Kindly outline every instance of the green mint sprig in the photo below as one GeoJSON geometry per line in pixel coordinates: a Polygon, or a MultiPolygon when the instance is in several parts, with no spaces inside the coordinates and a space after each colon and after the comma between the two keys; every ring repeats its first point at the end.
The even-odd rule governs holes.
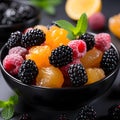
{"type": "Polygon", "coordinates": [[[55,8],[55,7],[61,3],[63,1],[61,0],[30,0],[31,3],[36,6],[41,8],[43,10],[49,14],[54,15],[56,11],[55,8]]]}
{"type": "Polygon", "coordinates": [[[1,111],[1,115],[3,119],[8,120],[13,117],[14,113],[14,108],[15,106],[18,102],[18,95],[17,94],[15,95],[10,97],[8,100],[4,101],[0,100],[0,107],[2,110],[1,111]]]}
{"type": "Polygon", "coordinates": [[[68,31],[68,36],[67,37],[71,40],[75,39],[85,33],[87,29],[88,25],[87,15],[84,13],[80,16],[80,18],[77,22],[76,26],[75,26],[69,22],[65,20],[61,20],[55,21],[55,25],[56,24],[62,28],[63,28],[68,31]]]}

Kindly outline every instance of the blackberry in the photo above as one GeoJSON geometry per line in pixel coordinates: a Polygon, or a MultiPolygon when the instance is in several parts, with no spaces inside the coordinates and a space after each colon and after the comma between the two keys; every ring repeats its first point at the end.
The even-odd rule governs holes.
{"type": "Polygon", "coordinates": [[[36,77],[38,73],[38,69],[34,61],[30,60],[25,60],[22,64],[20,68],[18,73],[18,77],[23,83],[28,84],[32,84],[36,77]]]}
{"type": "Polygon", "coordinates": [[[87,46],[87,51],[88,51],[93,48],[95,44],[95,40],[94,35],[93,35],[90,33],[84,33],[86,34],[82,34],[80,37],[81,40],[85,41],[85,42],[87,46]]]}
{"type": "Polygon", "coordinates": [[[33,46],[42,44],[45,40],[45,35],[43,31],[39,29],[33,29],[29,31],[24,35],[23,35],[21,43],[23,47],[27,48],[33,46]]]}
{"type": "Polygon", "coordinates": [[[27,5],[23,5],[19,6],[19,7],[17,11],[18,15],[22,18],[20,19],[26,20],[32,17],[33,17],[34,13],[33,15],[33,11],[32,7],[31,7],[27,5]]]}
{"type": "Polygon", "coordinates": [[[19,119],[20,120],[32,120],[30,115],[26,113],[25,113],[21,114],[21,115],[19,119]]]}
{"type": "Polygon", "coordinates": [[[50,64],[51,64],[56,67],[61,67],[66,65],[71,62],[72,62],[73,58],[73,50],[68,46],[63,45],[61,46],[60,46],[55,49],[51,52],[51,57],[50,55],[49,60],[50,64]]]}
{"type": "Polygon", "coordinates": [[[68,74],[72,84],[72,86],[77,87],[78,87],[85,84],[86,83],[88,79],[87,74],[84,67],[80,64],[74,64],[70,65],[70,66],[68,70],[68,74]]]}
{"type": "Polygon", "coordinates": [[[75,120],[96,120],[96,112],[94,108],[93,107],[93,106],[86,105],[82,107],[79,109],[78,115],[77,115],[75,120]]]}
{"type": "Polygon", "coordinates": [[[120,105],[115,105],[111,106],[108,110],[108,116],[110,120],[120,120],[120,105]]]}
{"type": "Polygon", "coordinates": [[[67,114],[60,114],[62,115],[58,116],[57,120],[69,120],[69,118],[65,115],[67,114]]]}
{"type": "Polygon", "coordinates": [[[104,52],[100,65],[100,67],[104,70],[106,75],[107,75],[115,69],[117,65],[118,61],[118,57],[117,53],[113,47],[111,47],[111,48],[104,52]]]}
{"type": "Polygon", "coordinates": [[[12,8],[8,8],[4,13],[3,15],[2,24],[9,24],[10,25],[14,23],[18,23],[20,19],[20,17],[18,15],[16,10],[12,8]]]}
{"type": "Polygon", "coordinates": [[[6,44],[7,48],[9,49],[16,46],[21,46],[22,33],[19,31],[18,31],[11,33],[11,34],[6,44]]]}

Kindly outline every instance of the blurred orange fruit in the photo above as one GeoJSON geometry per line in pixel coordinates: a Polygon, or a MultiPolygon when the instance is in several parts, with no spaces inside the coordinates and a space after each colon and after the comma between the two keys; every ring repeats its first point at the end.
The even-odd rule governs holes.
{"type": "Polygon", "coordinates": [[[65,7],[65,10],[67,14],[71,19],[78,20],[83,13],[86,13],[88,17],[88,18],[95,13],[100,12],[102,8],[102,1],[100,0],[67,0],[65,7]]]}
{"type": "Polygon", "coordinates": [[[109,18],[108,25],[109,29],[116,37],[120,38],[120,14],[117,14],[109,18]]]}

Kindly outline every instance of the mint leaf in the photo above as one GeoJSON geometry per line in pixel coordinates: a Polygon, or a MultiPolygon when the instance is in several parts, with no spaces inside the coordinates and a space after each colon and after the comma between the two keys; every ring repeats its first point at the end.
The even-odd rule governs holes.
{"type": "Polygon", "coordinates": [[[68,33],[67,37],[71,40],[76,39],[84,33],[86,32],[88,24],[87,17],[88,16],[84,13],[83,13],[80,18],[77,22],[76,26],[74,26],[69,22],[65,20],[59,20],[55,22],[57,25],[64,29],[68,31],[68,33]]]}
{"type": "Polygon", "coordinates": [[[54,22],[56,23],[56,24],[61,27],[68,31],[72,31],[70,32],[74,31],[72,30],[76,28],[69,22],[65,20],[59,20],[54,22]]]}
{"type": "Polygon", "coordinates": [[[11,118],[12,118],[12,117],[14,114],[14,107],[12,105],[8,105],[10,106],[7,106],[2,110],[1,115],[3,119],[8,120],[11,118]]]}
{"type": "Polygon", "coordinates": [[[0,100],[0,108],[6,107],[5,106],[5,102],[0,100]]]}
{"type": "Polygon", "coordinates": [[[77,24],[74,30],[73,29],[73,33],[77,36],[78,34],[79,36],[86,32],[88,24],[87,17],[88,16],[84,13],[83,13],[80,18],[77,22],[77,24]]]}
{"type": "Polygon", "coordinates": [[[18,95],[17,94],[15,95],[10,97],[8,101],[12,103],[14,105],[18,103],[18,95]]]}

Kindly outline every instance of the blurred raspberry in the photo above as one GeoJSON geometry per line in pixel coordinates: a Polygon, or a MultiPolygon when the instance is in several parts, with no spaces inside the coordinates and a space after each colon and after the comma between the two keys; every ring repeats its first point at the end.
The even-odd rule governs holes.
{"type": "Polygon", "coordinates": [[[96,34],[95,37],[95,47],[100,50],[104,52],[104,51],[108,50],[111,46],[111,36],[107,33],[98,33],[100,34],[96,34]]]}
{"type": "Polygon", "coordinates": [[[89,16],[88,22],[90,29],[94,31],[102,30],[105,26],[106,20],[105,15],[104,17],[103,13],[100,12],[98,13],[93,14],[90,18],[89,16]]]}

